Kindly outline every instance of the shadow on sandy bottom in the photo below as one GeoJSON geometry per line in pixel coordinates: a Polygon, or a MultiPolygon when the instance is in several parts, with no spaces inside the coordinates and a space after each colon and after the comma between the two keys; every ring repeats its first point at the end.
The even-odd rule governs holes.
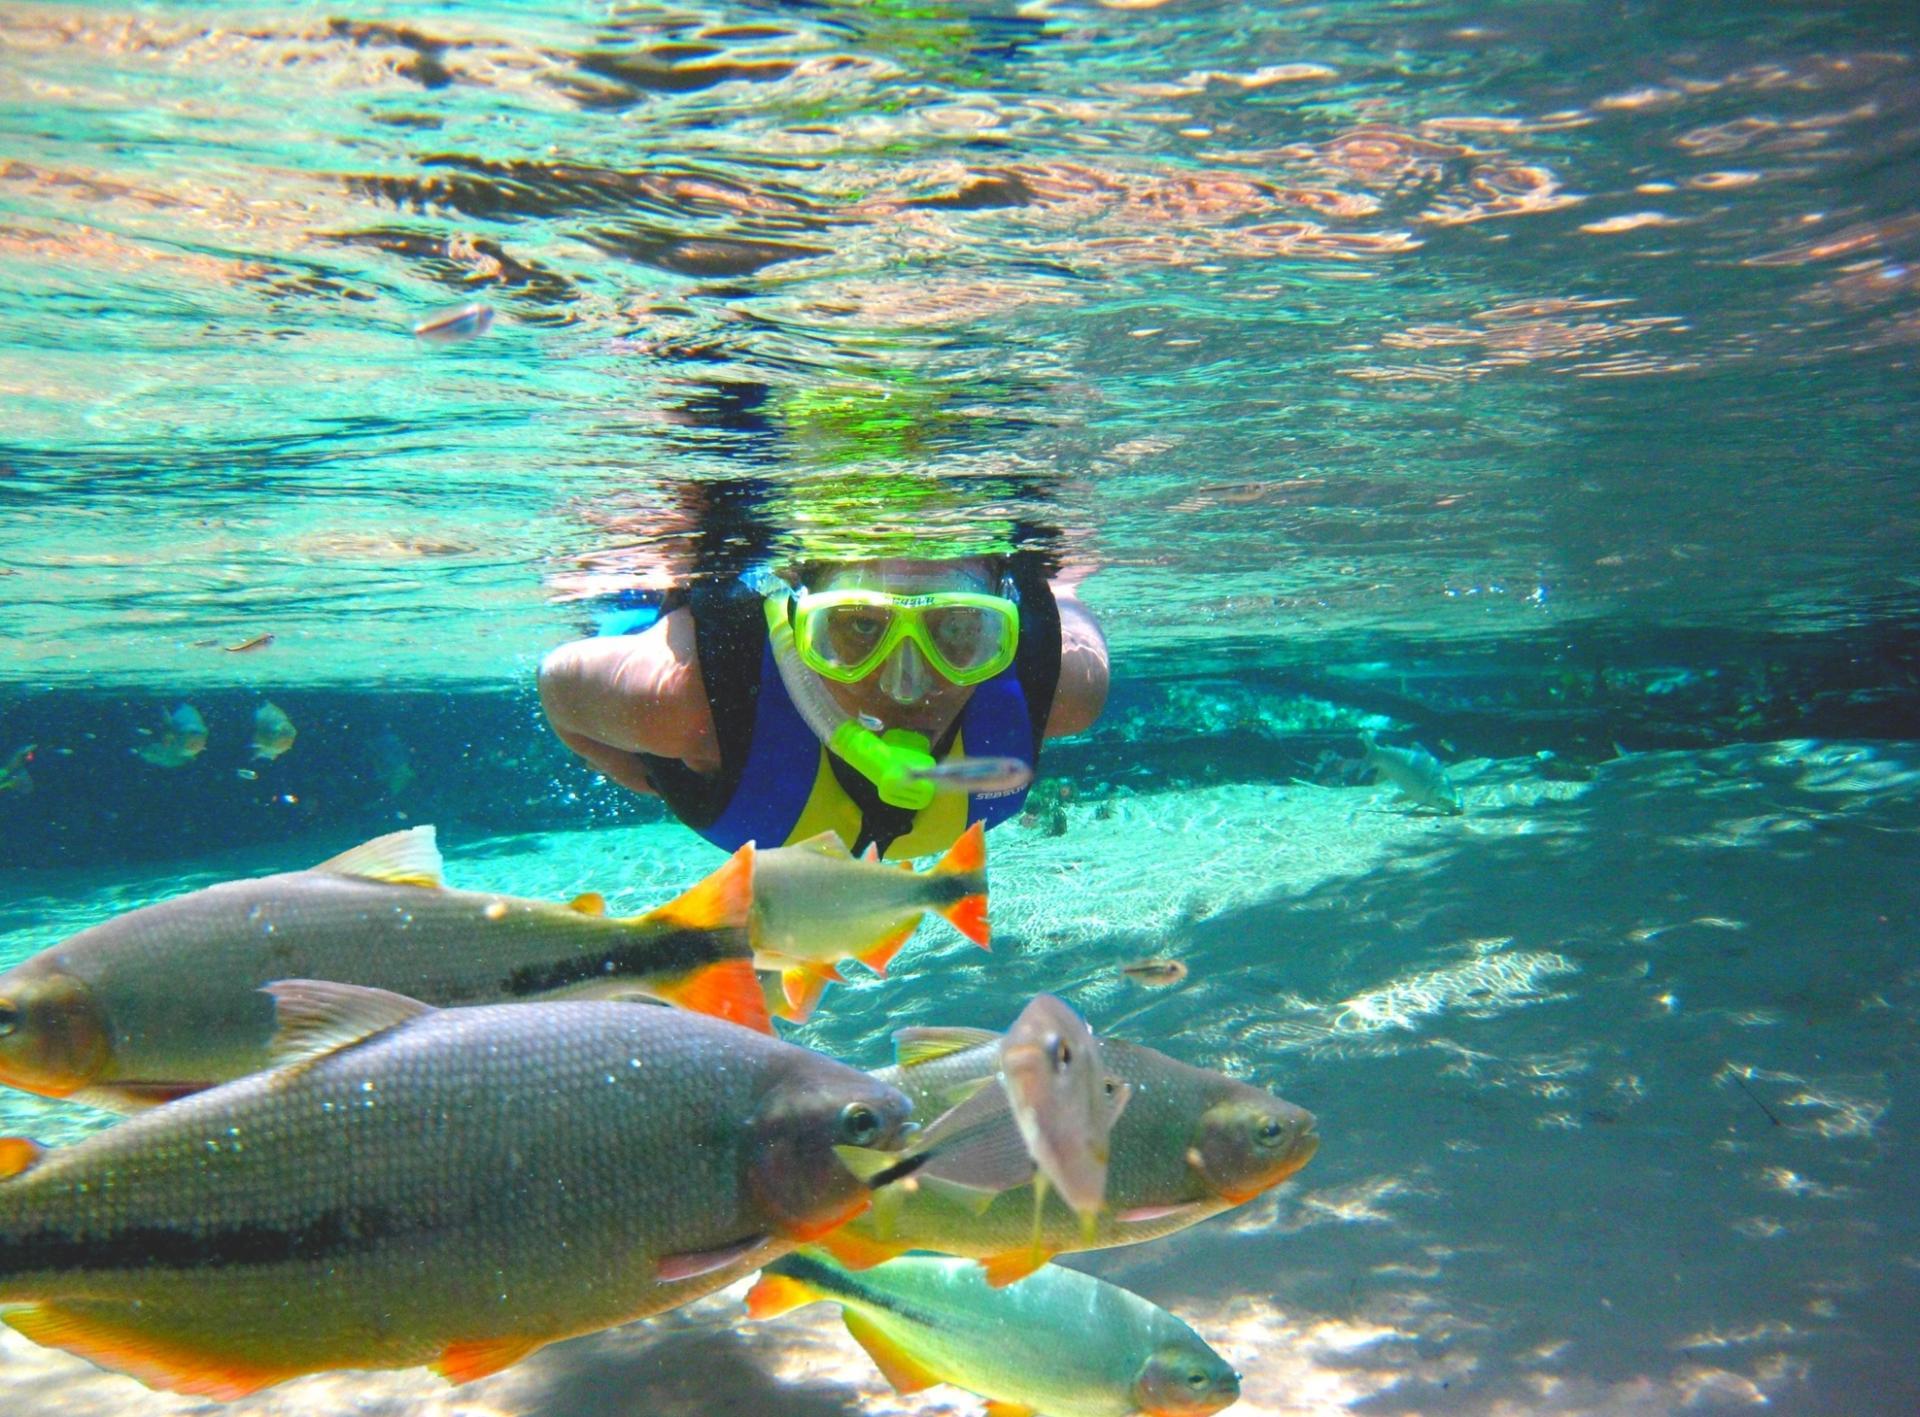
{"type": "Polygon", "coordinates": [[[629,1339],[583,1340],[555,1347],[541,1360],[537,1386],[520,1389],[516,1410],[524,1417],[630,1417],[641,1411],[652,1417],[762,1417],[776,1412],[784,1417],[850,1417],[863,1411],[855,1393],[827,1383],[790,1383],[774,1378],[752,1354],[763,1345],[730,1331],[669,1333],[638,1344],[629,1339]]]}

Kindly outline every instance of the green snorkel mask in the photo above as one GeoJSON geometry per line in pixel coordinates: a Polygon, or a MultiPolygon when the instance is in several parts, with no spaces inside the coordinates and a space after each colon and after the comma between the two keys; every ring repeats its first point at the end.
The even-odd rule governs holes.
{"type": "Polygon", "coordinates": [[[930,774],[936,765],[928,738],[907,728],[878,731],[846,713],[802,662],[789,616],[790,592],[767,596],[765,610],[769,639],[782,681],[799,712],[830,752],[844,760],[873,785],[883,804],[916,812],[930,805],[938,789],[930,774]]]}

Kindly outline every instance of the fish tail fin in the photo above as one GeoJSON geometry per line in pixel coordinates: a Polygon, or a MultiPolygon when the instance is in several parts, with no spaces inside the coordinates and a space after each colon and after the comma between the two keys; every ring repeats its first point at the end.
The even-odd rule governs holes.
{"type": "Polygon", "coordinates": [[[48,1152],[48,1148],[28,1138],[16,1136],[0,1136],[0,1181],[10,1180],[31,1169],[41,1161],[48,1152]]]}
{"type": "Polygon", "coordinates": [[[987,862],[984,828],[984,823],[975,821],[932,869],[932,874],[941,875],[984,873],[987,862]]]}
{"type": "Polygon", "coordinates": [[[768,1319],[818,1301],[825,1296],[806,1283],[791,1276],[764,1271],[745,1297],[748,1315],[755,1320],[768,1319]]]}
{"type": "Polygon", "coordinates": [[[739,848],[722,866],[673,901],[643,915],[628,918],[632,925],[707,931],[739,930],[747,931],[751,905],[755,845],[750,842],[739,848]]]}
{"type": "Polygon", "coordinates": [[[938,913],[969,939],[983,948],[990,948],[984,823],[975,821],[929,873],[937,877],[956,878],[966,891],[956,900],[938,909],[938,913]]]}
{"type": "Polygon", "coordinates": [[[722,960],[694,969],[673,982],[657,986],[654,992],[668,1002],[684,1009],[718,1018],[770,1035],[773,1029],[765,998],[750,958],[722,960]]]}
{"type": "Polygon", "coordinates": [[[889,963],[914,933],[918,925],[917,919],[885,938],[872,948],[855,957],[877,974],[884,977],[889,963]]]}

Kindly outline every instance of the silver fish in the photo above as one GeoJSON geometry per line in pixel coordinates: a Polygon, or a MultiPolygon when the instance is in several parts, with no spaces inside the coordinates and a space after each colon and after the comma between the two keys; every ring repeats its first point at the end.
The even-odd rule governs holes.
{"type": "Polygon", "coordinates": [[[476,302],[436,312],[426,317],[413,326],[414,336],[430,343],[451,343],[483,335],[489,331],[495,319],[494,311],[484,303],[476,302]]]}
{"type": "Polygon", "coordinates": [[[866,1208],[866,1191],[833,1155],[835,1144],[894,1145],[910,1111],[901,1092],[816,1053],[732,1025],[672,1010],[601,1001],[435,1010],[389,992],[303,980],[269,986],[281,1021],[276,1068],[165,1106],[51,1154],[21,1138],[0,1138],[0,1319],[29,1338],[128,1373],[155,1387],[229,1400],[306,1372],[429,1364],[454,1383],[493,1373],[547,1343],[673,1308],[735,1280],[866,1208]]]}
{"type": "Polygon", "coordinates": [[[913,778],[932,783],[936,791],[964,793],[970,795],[1006,795],[1028,786],[1034,778],[1034,767],[1021,759],[1010,757],[948,758],[908,774],[913,778]]]}
{"type": "Polygon", "coordinates": [[[1423,748],[1401,749],[1376,744],[1371,734],[1362,734],[1363,766],[1376,774],[1376,780],[1387,780],[1414,805],[1446,815],[1459,815],[1463,809],[1458,793],[1450,781],[1442,764],[1423,748]]]}

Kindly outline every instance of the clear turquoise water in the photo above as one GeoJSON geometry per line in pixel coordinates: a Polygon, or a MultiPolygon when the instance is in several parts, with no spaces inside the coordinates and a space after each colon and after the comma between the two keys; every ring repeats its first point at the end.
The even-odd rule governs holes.
{"type": "MultiPolygon", "coordinates": [[[[1185,1236],[1088,1262],[1190,1315],[1248,1371],[1247,1411],[1906,1411],[1919,1393],[1912,1182],[1914,750],[1920,510],[1912,472],[1920,282],[1914,20],[1902,6],[1094,4],[1024,5],[7,7],[0,34],[0,753],[38,741],[34,795],[0,794],[0,961],[16,959],[111,911],[229,874],[303,864],[402,821],[439,821],[462,880],[547,894],[592,886],[648,900],[707,861],[702,848],[566,764],[528,702],[533,665],[604,597],[751,544],[885,548],[909,532],[956,547],[1036,526],[1075,564],[1114,647],[1117,701],[1099,735],[1060,751],[1069,829],[997,832],[995,910],[1012,942],[992,959],[947,950],[889,984],[845,989],[815,1041],[865,1062],[899,1019],[997,1024],[1034,988],[1061,989],[1100,1026],[1244,1073],[1321,1113],[1322,1155],[1274,1202],[1185,1236]],[[1294,785],[1363,713],[1379,713],[1469,767],[1467,818],[1421,822],[1361,788],[1294,785]],[[194,695],[215,730],[206,758],[172,776],[129,758],[157,707],[194,695]],[[242,788],[234,727],[268,693],[303,726],[296,751],[242,788]],[[1120,959],[1169,951],[1191,960],[1189,988],[1147,997],[1113,974],[1120,959]],[[431,312],[477,299],[498,313],[486,336],[435,347],[411,332],[431,312]],[[1547,782],[1540,748],[1593,775],[1547,782]]],[[[681,1327],[588,1340],[466,1395],[418,1374],[292,1387],[244,1410],[664,1410],[850,1411],[871,1376],[824,1325],[741,1333],[719,1308],[681,1327]]],[[[172,1412],[182,1405],[13,1344],[0,1349],[0,1392],[33,1410],[172,1412]]],[[[97,1120],[8,1099],[16,1123],[62,1134],[97,1120]]]]}

